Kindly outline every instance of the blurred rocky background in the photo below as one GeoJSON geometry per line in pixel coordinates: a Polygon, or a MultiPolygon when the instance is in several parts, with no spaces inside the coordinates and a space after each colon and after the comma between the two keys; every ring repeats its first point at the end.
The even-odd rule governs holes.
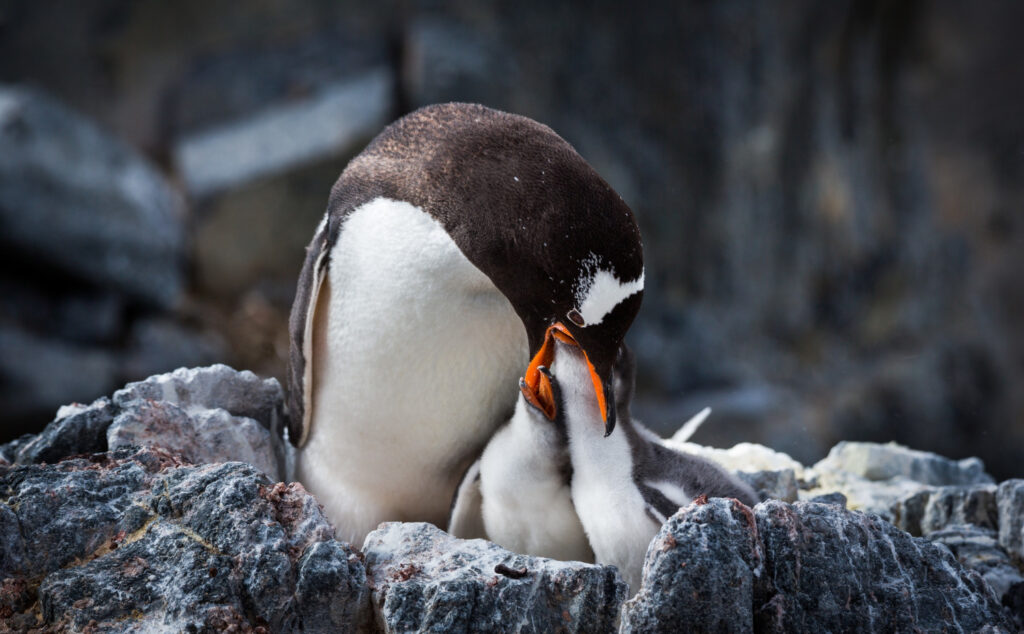
{"type": "Polygon", "coordinates": [[[0,442],[42,427],[69,400],[90,401],[129,381],[174,368],[222,362],[281,378],[287,354],[286,320],[305,246],[325,208],[329,188],[349,158],[389,121],[423,104],[453,100],[476,101],[536,118],[560,132],[613,184],[637,214],[645,239],[648,292],[630,340],[640,363],[637,415],[666,432],[708,404],[715,412],[693,440],[725,447],[743,439],[772,446],[810,464],[840,440],[892,440],[956,458],[978,455],[997,479],[1024,475],[1024,112],[1024,4],[938,0],[652,2],[638,8],[615,2],[553,3],[254,1],[63,0],[43,3],[0,0],[0,442]]]}

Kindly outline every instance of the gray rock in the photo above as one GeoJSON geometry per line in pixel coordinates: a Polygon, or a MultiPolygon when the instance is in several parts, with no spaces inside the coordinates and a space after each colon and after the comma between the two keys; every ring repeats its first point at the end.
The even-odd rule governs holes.
{"type": "Polygon", "coordinates": [[[957,486],[942,487],[920,491],[894,504],[892,510],[893,523],[898,527],[916,536],[926,536],[947,526],[957,524],[972,524],[979,527],[991,529],[997,528],[996,485],[957,486]]]}
{"type": "Polygon", "coordinates": [[[247,631],[261,626],[267,631],[352,631],[366,619],[369,607],[365,571],[357,552],[332,540],[333,530],[314,499],[298,485],[273,484],[249,465],[238,463],[198,466],[185,465],[178,456],[158,448],[124,449],[44,466],[22,466],[0,470],[0,492],[6,502],[0,506],[0,578],[5,579],[2,605],[14,630],[23,626],[80,630],[90,625],[98,631],[220,631],[234,626],[247,631]]]}
{"type": "Polygon", "coordinates": [[[46,463],[54,463],[68,456],[80,454],[101,452],[107,450],[106,433],[114,418],[114,408],[109,399],[101,398],[90,405],[63,409],[58,413],[58,417],[39,434],[24,442],[19,443],[11,461],[21,464],[46,463]]]}
{"type": "Polygon", "coordinates": [[[842,508],[846,508],[847,502],[846,496],[838,492],[834,492],[813,497],[806,501],[811,503],[828,504],[838,506],[842,508]]]}
{"type": "Polygon", "coordinates": [[[231,461],[245,462],[254,466],[276,482],[284,477],[274,451],[276,439],[271,437],[271,432],[254,420],[243,416],[233,416],[223,409],[212,409],[189,414],[183,409],[166,401],[138,400],[129,402],[129,406],[113,420],[106,432],[106,445],[112,449],[123,446],[158,446],[179,454],[191,464],[204,464],[231,461]]]}
{"type": "Polygon", "coordinates": [[[798,497],[798,489],[796,476],[792,468],[775,471],[767,471],[747,472],[739,471],[734,474],[748,484],[755,490],[762,501],[768,499],[778,499],[788,502],[795,502],[798,497]]]}
{"type": "Polygon", "coordinates": [[[1013,555],[1018,561],[1024,564],[1024,479],[1015,479],[1002,482],[997,489],[997,501],[999,525],[999,543],[1005,550],[1013,555]]]}
{"type": "Polygon", "coordinates": [[[175,150],[177,166],[191,195],[200,197],[243,184],[266,175],[286,171],[300,165],[351,151],[355,142],[371,137],[386,123],[391,111],[391,87],[394,81],[390,67],[382,66],[350,79],[326,86],[303,98],[272,106],[243,119],[183,138],[175,150]]]}
{"type": "Polygon", "coordinates": [[[1014,585],[1024,582],[1024,576],[1012,563],[1009,556],[999,547],[996,530],[968,524],[954,524],[932,532],[927,536],[930,541],[943,544],[948,547],[961,564],[979,573],[992,588],[996,596],[1001,598],[1005,605],[1007,596],[1014,585]]]}
{"type": "Polygon", "coordinates": [[[943,631],[951,626],[961,631],[976,631],[986,626],[1010,628],[1009,621],[992,590],[977,573],[963,568],[946,548],[912,536],[873,515],[843,510],[831,505],[800,503],[791,505],[769,500],[755,508],[758,532],[763,544],[766,594],[759,597],[755,609],[755,629],[765,632],[823,631],[943,631]]]}
{"type": "Polygon", "coordinates": [[[923,484],[937,486],[981,484],[991,484],[994,480],[985,473],[982,461],[977,458],[969,458],[957,461],[948,459],[933,453],[914,450],[892,443],[840,442],[832,448],[827,457],[813,467],[815,471],[844,471],[875,482],[901,477],[923,484]]]}
{"type": "Polygon", "coordinates": [[[85,280],[101,288],[112,288],[137,299],[168,307],[179,300],[183,287],[183,202],[179,194],[142,157],[77,114],[31,89],[0,85],[0,179],[0,224],[3,228],[4,242],[30,254],[48,265],[68,273],[72,279],[85,280]]]}
{"type": "Polygon", "coordinates": [[[485,540],[459,540],[427,523],[385,523],[367,536],[363,548],[378,626],[385,632],[612,632],[615,628],[619,607],[627,590],[615,568],[517,555],[485,540]]]}
{"type": "Polygon", "coordinates": [[[644,580],[639,592],[623,606],[620,632],[753,632],[756,596],[764,593],[754,588],[762,582],[764,557],[751,510],[734,500],[714,499],[705,504],[692,504],[676,513],[661,529],[648,548],[643,569],[644,580]]]}
{"type": "Polygon", "coordinates": [[[262,379],[248,371],[237,371],[223,364],[201,368],[180,368],[172,372],[147,378],[143,381],[131,383],[114,393],[112,399],[115,405],[125,407],[130,401],[144,399],[162,401],[176,405],[190,413],[221,408],[234,415],[253,419],[275,434],[282,424],[284,415],[283,390],[275,379],[262,379]]]}

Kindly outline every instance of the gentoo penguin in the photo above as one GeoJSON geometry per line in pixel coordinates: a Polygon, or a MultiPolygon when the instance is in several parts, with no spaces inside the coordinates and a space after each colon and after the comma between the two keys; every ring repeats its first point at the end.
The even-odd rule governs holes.
{"type": "MultiPolygon", "coordinates": [[[[481,457],[467,470],[453,500],[448,530],[455,537],[488,539],[514,552],[563,560],[594,562],[594,556],[572,502],[570,488],[571,477],[564,414],[559,410],[552,421],[533,398],[524,378],[520,379],[521,390],[512,419],[498,430],[487,444],[481,457]]],[[[553,401],[558,402],[557,384],[550,382],[551,374],[545,366],[537,369],[546,376],[546,384],[551,384],[553,401]]]]}
{"type": "MultiPolygon", "coordinates": [[[[577,343],[567,336],[556,338],[550,382],[557,385],[558,406],[565,417],[572,474],[571,499],[598,563],[616,565],[633,593],[639,589],[643,563],[648,545],[667,518],[699,496],[732,497],[752,507],[759,499],[751,488],[708,460],[679,452],[664,445],[659,437],[631,419],[627,398],[622,398],[623,406],[618,413],[619,425],[609,433],[605,431],[597,401],[588,385],[589,379],[585,358],[577,343]]],[[[632,371],[625,371],[618,374],[631,382],[632,371]]],[[[620,360],[620,364],[632,365],[632,358],[620,360]]],[[[632,384],[619,389],[632,394],[632,384]]],[[[630,354],[624,347],[621,353],[630,354]]]]}
{"type": "Polygon", "coordinates": [[[523,377],[532,399],[550,419],[558,415],[547,378],[537,370],[549,329],[559,322],[578,343],[601,425],[612,430],[616,414],[610,380],[615,354],[641,303],[644,275],[639,231],[629,207],[567,143],[547,127],[526,118],[466,103],[425,107],[394,122],[346,167],[332,190],[325,219],[316,230],[305,259],[290,320],[289,437],[296,446],[294,476],[317,496],[342,539],[358,543],[383,520],[418,520],[443,525],[459,477],[515,406],[517,377],[523,377]]]}

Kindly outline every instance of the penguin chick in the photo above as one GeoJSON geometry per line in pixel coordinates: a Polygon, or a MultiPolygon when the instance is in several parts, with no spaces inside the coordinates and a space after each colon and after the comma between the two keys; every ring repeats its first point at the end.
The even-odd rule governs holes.
{"type": "Polygon", "coordinates": [[[559,386],[565,419],[572,470],[571,498],[598,563],[616,565],[633,594],[640,588],[644,557],[649,544],[666,519],[698,496],[733,497],[750,506],[756,505],[757,497],[750,488],[710,461],[676,451],[664,445],[654,434],[631,419],[625,406],[619,412],[617,427],[606,434],[591,384],[584,355],[570,342],[559,340],[555,350],[551,381],[559,386]]]}
{"type": "MultiPolygon", "coordinates": [[[[521,378],[519,396],[512,418],[496,432],[478,461],[467,471],[453,501],[449,532],[458,538],[484,537],[514,552],[563,560],[593,562],[594,557],[572,503],[570,488],[571,471],[568,455],[564,416],[561,407],[552,421],[538,405],[529,399],[530,389],[521,378]]],[[[558,405],[561,401],[557,386],[552,382],[551,400],[558,405]]],[[[538,369],[550,381],[550,372],[543,366],[538,369]]]]}

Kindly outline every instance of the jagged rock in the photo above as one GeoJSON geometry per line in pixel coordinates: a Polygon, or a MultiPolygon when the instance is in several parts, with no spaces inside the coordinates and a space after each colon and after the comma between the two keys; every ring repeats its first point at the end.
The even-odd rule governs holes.
{"type": "Polygon", "coordinates": [[[179,457],[160,448],[125,448],[46,466],[18,466],[0,471],[0,540],[0,579],[4,579],[3,609],[11,630],[27,626],[79,630],[90,625],[99,631],[220,631],[232,625],[247,630],[263,627],[265,631],[353,631],[366,617],[369,604],[364,568],[356,551],[333,540],[333,530],[314,499],[297,484],[274,484],[250,466],[240,463],[194,466],[184,464],[179,457]]]}
{"type": "Polygon", "coordinates": [[[796,477],[792,469],[784,469],[776,471],[761,471],[753,472],[737,471],[736,475],[752,487],[757,493],[761,500],[772,499],[778,499],[788,502],[795,502],[798,497],[798,489],[796,477]]]}
{"type": "Polygon", "coordinates": [[[517,555],[485,540],[459,540],[427,523],[385,523],[367,536],[363,548],[378,626],[385,632],[597,632],[614,632],[618,612],[627,588],[614,568],[517,555]]]}
{"type": "Polygon", "coordinates": [[[693,504],[681,510],[666,522],[648,548],[643,571],[644,581],[638,593],[623,606],[620,633],[674,632],[753,632],[755,600],[759,592],[754,589],[762,579],[763,555],[752,511],[736,500],[714,499],[705,504],[693,504]]]}
{"type": "Polygon", "coordinates": [[[845,509],[847,505],[847,499],[842,493],[836,492],[816,496],[805,501],[812,503],[828,504],[838,506],[845,509]]]}
{"type": "Polygon", "coordinates": [[[827,457],[814,466],[815,471],[837,471],[850,473],[872,481],[888,480],[901,477],[923,484],[937,486],[981,484],[990,484],[994,481],[985,473],[982,461],[977,458],[969,458],[957,461],[948,459],[933,453],[915,450],[893,443],[841,442],[832,448],[827,457]]]}
{"type": "Polygon", "coordinates": [[[983,528],[994,529],[998,526],[996,503],[996,484],[942,487],[923,490],[897,502],[892,508],[892,521],[894,525],[916,536],[925,536],[954,524],[971,524],[983,528]]]}
{"type": "Polygon", "coordinates": [[[704,506],[693,504],[681,510],[666,523],[647,551],[644,584],[637,597],[626,603],[623,612],[623,631],[743,631],[784,632],[811,631],[941,631],[951,626],[974,632],[986,626],[1010,629],[1010,624],[994,593],[976,572],[963,569],[947,549],[904,533],[876,516],[848,511],[831,504],[763,502],[751,512],[731,500],[713,499],[704,506]]]}
{"type": "Polygon", "coordinates": [[[273,450],[275,445],[270,431],[251,418],[232,415],[220,408],[199,411],[191,415],[181,408],[166,401],[140,400],[128,402],[132,405],[116,417],[107,430],[107,444],[111,449],[123,446],[158,446],[179,453],[190,463],[199,464],[223,462],[227,460],[245,462],[256,467],[273,480],[284,479],[273,450]]]}
{"type": "Polygon", "coordinates": [[[106,433],[114,418],[115,410],[109,399],[102,398],[87,406],[65,406],[59,411],[56,419],[39,434],[18,445],[10,461],[22,464],[45,463],[54,463],[65,457],[77,454],[102,452],[106,450],[106,433]]]}
{"type": "Polygon", "coordinates": [[[182,198],[153,167],[138,154],[79,115],[34,90],[0,84],[0,178],[0,224],[4,229],[4,242],[40,260],[35,266],[48,265],[101,288],[113,288],[131,297],[162,306],[172,305],[180,299],[184,275],[184,218],[182,198]]]}
{"type": "Polygon", "coordinates": [[[755,627],[761,632],[823,631],[939,631],[952,625],[964,631],[976,631],[985,626],[1011,627],[997,599],[977,573],[962,568],[947,549],[913,537],[873,515],[843,510],[831,505],[800,503],[790,506],[772,500],[758,506],[755,515],[764,550],[767,595],[755,607],[755,627]]]}
{"type": "Polygon", "coordinates": [[[1020,561],[1024,563],[1024,479],[1013,479],[1001,483],[997,490],[997,502],[999,522],[999,544],[1020,561]]]}
{"type": "Polygon", "coordinates": [[[996,596],[1005,598],[1012,586],[1024,582],[1024,576],[1012,563],[1008,555],[999,547],[996,530],[984,528],[969,524],[954,524],[932,532],[928,537],[930,541],[943,544],[948,547],[961,564],[979,573],[992,588],[996,596]]]}

